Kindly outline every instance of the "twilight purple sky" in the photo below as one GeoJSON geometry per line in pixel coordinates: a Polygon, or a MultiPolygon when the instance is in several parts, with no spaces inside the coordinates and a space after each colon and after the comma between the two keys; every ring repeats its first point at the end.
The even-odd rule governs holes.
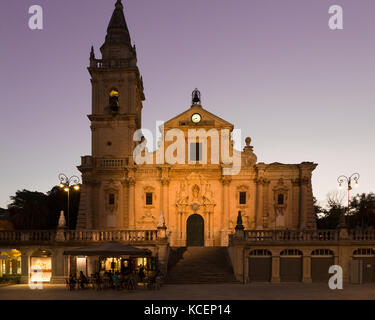
{"type": "MultiPolygon", "coordinates": [[[[201,90],[203,107],[241,128],[243,139],[250,135],[259,162],[299,163],[303,161],[313,161],[319,164],[313,175],[314,195],[323,202],[328,192],[336,190],[336,178],[341,174],[349,175],[357,170],[361,175],[359,192],[375,191],[374,149],[375,55],[375,1],[371,0],[231,0],[124,0],[125,13],[133,42],[137,45],[138,64],[144,79],[146,98],[143,111],[143,127],[154,130],[156,120],[168,120],[190,106],[191,91],[196,87],[201,90]],[[328,7],[335,4],[344,6],[344,30],[331,31],[328,27],[328,7]]],[[[58,182],[57,173],[79,174],[75,166],[80,164],[80,156],[91,153],[89,121],[86,116],[91,112],[91,91],[88,71],[89,51],[92,43],[98,56],[116,0],[1,0],[0,5],[0,180],[0,207],[5,207],[17,189],[47,191],[58,182]],[[33,31],[28,28],[29,7],[35,4],[42,6],[44,13],[44,31],[33,31]]]]}

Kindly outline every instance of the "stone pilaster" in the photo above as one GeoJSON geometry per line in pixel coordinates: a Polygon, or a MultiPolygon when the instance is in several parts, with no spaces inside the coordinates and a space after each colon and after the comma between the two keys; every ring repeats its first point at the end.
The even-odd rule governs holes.
{"type": "Polygon", "coordinates": [[[30,258],[30,254],[28,250],[21,250],[21,283],[26,284],[29,282],[29,272],[30,258]]]}
{"type": "Polygon", "coordinates": [[[305,283],[310,283],[312,282],[311,273],[311,256],[309,255],[303,255],[302,259],[302,267],[303,273],[302,282],[305,283]]]}
{"type": "Polygon", "coordinates": [[[135,169],[129,167],[128,171],[128,175],[127,180],[129,191],[128,208],[129,208],[128,212],[129,218],[129,229],[135,230],[136,228],[136,224],[135,203],[135,187],[136,183],[135,176],[135,169]]]}
{"type": "Polygon", "coordinates": [[[264,228],[263,227],[263,221],[264,201],[264,179],[257,179],[256,182],[257,187],[256,194],[256,220],[255,229],[259,230],[264,228]]]}
{"type": "Polygon", "coordinates": [[[300,181],[298,178],[292,180],[292,224],[293,228],[297,229],[299,227],[300,223],[300,210],[299,206],[300,202],[300,181]]]}
{"type": "Polygon", "coordinates": [[[223,202],[222,223],[221,227],[222,235],[222,245],[226,245],[228,241],[227,237],[230,232],[229,227],[229,221],[231,216],[230,211],[230,193],[229,195],[231,179],[229,176],[223,176],[221,180],[223,187],[223,202]]]}
{"type": "Polygon", "coordinates": [[[300,226],[299,224],[300,229],[315,229],[316,227],[315,217],[313,205],[313,197],[311,181],[312,171],[316,168],[317,164],[312,163],[308,162],[304,162],[299,165],[300,169],[300,226]]]}
{"type": "Polygon", "coordinates": [[[51,283],[61,284],[65,283],[65,278],[68,277],[68,257],[63,255],[64,249],[65,248],[57,248],[53,250],[52,257],[52,272],[51,283]]]}
{"type": "Polygon", "coordinates": [[[279,283],[280,281],[280,256],[274,256],[273,254],[272,259],[272,273],[271,282],[274,283],[279,283]]]}
{"type": "Polygon", "coordinates": [[[169,167],[164,166],[162,167],[161,168],[161,176],[160,181],[162,186],[161,199],[161,207],[164,213],[166,220],[166,222],[168,226],[170,225],[169,208],[169,185],[170,181],[169,174],[169,167]]]}

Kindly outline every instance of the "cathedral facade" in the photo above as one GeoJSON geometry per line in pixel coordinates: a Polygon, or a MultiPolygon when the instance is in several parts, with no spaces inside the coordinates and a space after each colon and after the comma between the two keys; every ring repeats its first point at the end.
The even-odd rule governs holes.
{"type": "Polygon", "coordinates": [[[145,98],[142,78],[138,69],[136,49],[132,46],[122,3],[118,0],[109,24],[105,41],[101,48],[102,59],[96,58],[93,47],[91,51],[89,71],[92,85],[92,113],[88,116],[91,123],[92,139],[92,155],[83,156],[79,169],[82,174],[82,190],[77,229],[98,230],[155,230],[160,223],[166,225],[170,246],[227,246],[229,234],[233,233],[239,215],[246,230],[271,230],[290,229],[311,230],[316,229],[311,178],[312,172],[318,166],[310,161],[298,164],[264,163],[258,162],[249,138],[244,139],[246,145],[242,151],[234,150],[232,136],[234,125],[208,111],[201,105],[200,92],[195,90],[192,96],[192,105],[160,127],[161,137],[158,150],[149,153],[145,147],[146,141],[138,134],[142,127],[143,102],[145,98]],[[238,159],[235,170],[230,171],[235,165],[234,159],[238,159]],[[140,163],[138,157],[147,160],[140,163]],[[137,159],[135,150],[140,150],[137,159]],[[232,165],[226,158],[232,159],[232,165]]]}

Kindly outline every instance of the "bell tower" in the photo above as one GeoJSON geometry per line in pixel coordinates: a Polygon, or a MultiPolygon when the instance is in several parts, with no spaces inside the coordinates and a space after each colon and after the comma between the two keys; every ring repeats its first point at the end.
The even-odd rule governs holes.
{"type": "Polygon", "coordinates": [[[92,154],[88,156],[83,156],[81,164],[78,168],[82,174],[82,185],[80,205],[77,224],[78,229],[102,229],[125,228],[129,227],[129,220],[128,216],[129,208],[128,200],[129,196],[129,187],[126,182],[128,167],[132,162],[135,145],[133,138],[134,132],[141,127],[142,103],[145,99],[142,77],[137,66],[137,59],[136,48],[131,43],[131,38],[125,18],[123,4],[118,0],[108,26],[104,44],[100,47],[101,59],[96,58],[94,48],[91,46],[89,72],[91,77],[92,91],[92,111],[88,117],[91,123],[92,143],[92,154]]]}
{"type": "Polygon", "coordinates": [[[141,121],[142,103],[145,99],[142,77],[137,66],[137,58],[135,46],[131,46],[131,37],[127,26],[121,1],[117,0],[114,11],[109,23],[104,44],[100,48],[102,59],[96,59],[93,46],[91,50],[89,72],[91,76],[92,90],[92,114],[88,116],[91,122],[92,138],[92,157],[103,157],[110,156],[118,158],[127,158],[133,155],[133,134],[135,130],[141,128],[141,121]]]}

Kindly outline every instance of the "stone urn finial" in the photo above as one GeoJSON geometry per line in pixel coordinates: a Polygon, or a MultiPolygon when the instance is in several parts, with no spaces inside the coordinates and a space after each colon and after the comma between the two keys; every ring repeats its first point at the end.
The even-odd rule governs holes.
{"type": "Polygon", "coordinates": [[[58,229],[62,229],[66,228],[66,221],[64,213],[64,211],[62,211],[61,210],[59,219],[58,224],[58,229]]]}
{"type": "Polygon", "coordinates": [[[244,230],[244,227],[242,222],[242,218],[241,211],[238,211],[237,222],[235,229],[236,231],[239,230],[244,230]]]}
{"type": "Polygon", "coordinates": [[[158,228],[164,228],[166,227],[165,223],[165,219],[163,211],[160,211],[160,215],[158,224],[158,228]]]}

